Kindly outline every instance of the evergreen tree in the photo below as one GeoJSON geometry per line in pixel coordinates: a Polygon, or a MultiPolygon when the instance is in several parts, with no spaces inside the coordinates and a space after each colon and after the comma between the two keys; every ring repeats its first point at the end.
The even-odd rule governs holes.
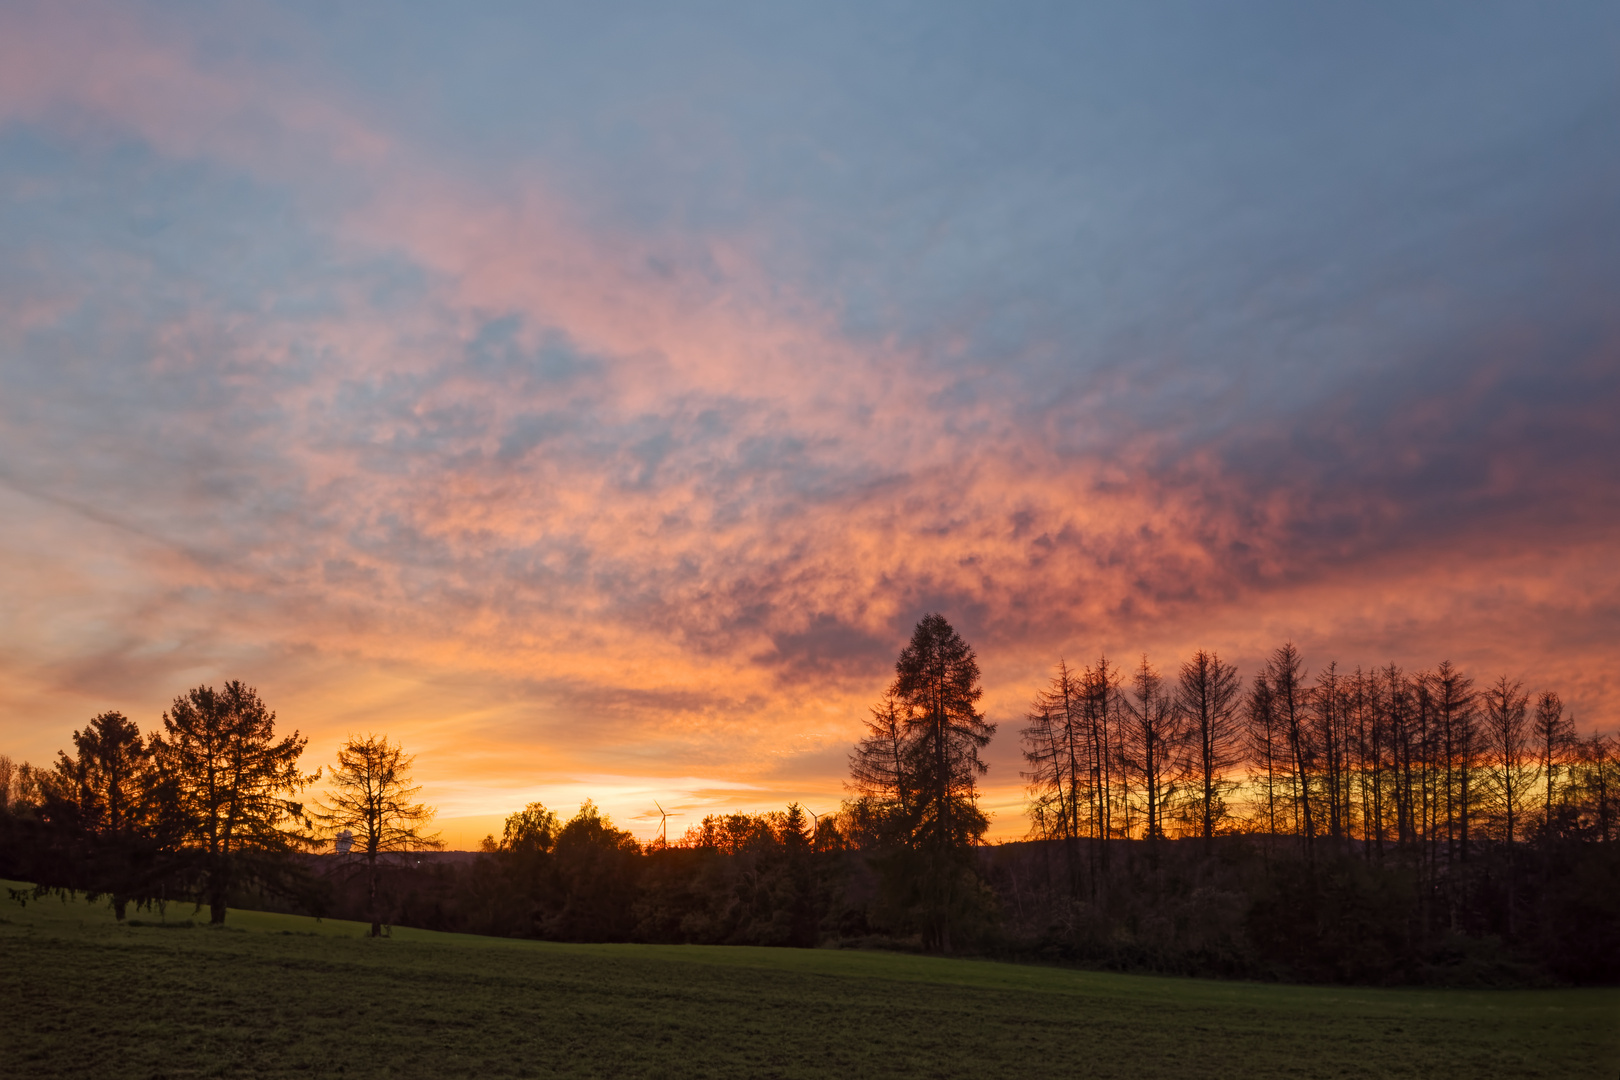
{"type": "Polygon", "coordinates": [[[978,755],[996,730],[978,711],[980,673],[973,650],[939,613],[922,618],[896,662],[896,677],[851,758],[851,784],[870,808],[874,802],[886,825],[885,834],[908,858],[890,863],[891,876],[911,892],[927,946],[948,952],[952,947],[952,925],[960,910],[976,898],[978,879],[969,854],[989,825],[977,804],[976,781],[988,768],[978,755]]]}
{"type": "Polygon", "coordinates": [[[110,894],[117,920],[124,920],[128,901],[138,888],[141,839],[145,823],[147,771],[152,752],[136,724],[119,712],[111,711],[94,716],[85,729],[73,732],[74,753],[59,752],[47,811],[81,846],[81,882],[93,895],[110,894]]]}
{"type": "Polygon", "coordinates": [[[859,813],[866,826],[885,842],[906,842],[916,825],[913,814],[919,800],[917,787],[922,771],[915,757],[923,751],[908,729],[901,704],[891,689],[882,702],[872,708],[866,724],[867,732],[857,743],[849,759],[851,777],[847,786],[859,794],[863,802],[859,813]]]}
{"type": "Polygon", "coordinates": [[[290,798],[320,776],[298,772],[297,761],[308,741],[296,732],[278,741],[274,736],[274,716],[252,688],[233,680],[218,690],[202,685],[177,698],[163,717],[165,731],[154,740],[154,759],[167,793],[164,808],[179,824],[185,840],[201,856],[201,894],[209,907],[211,923],[224,923],[230,888],[250,881],[269,882],[279,875],[275,857],[314,845],[307,829],[313,824],[298,801],[290,798]]]}

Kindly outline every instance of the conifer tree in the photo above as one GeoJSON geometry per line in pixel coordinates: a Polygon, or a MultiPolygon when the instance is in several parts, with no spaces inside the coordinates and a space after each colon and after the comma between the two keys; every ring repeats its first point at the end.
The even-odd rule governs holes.
{"type": "Polygon", "coordinates": [[[915,824],[912,816],[918,792],[914,789],[921,772],[915,757],[920,751],[916,741],[910,737],[900,703],[891,689],[882,702],[872,708],[866,724],[867,732],[857,743],[849,758],[851,777],[848,786],[866,800],[863,816],[873,821],[879,833],[890,840],[908,837],[915,824]]]}
{"type": "Polygon", "coordinates": [[[977,878],[967,854],[983,835],[989,823],[977,805],[977,778],[989,768],[978,755],[996,730],[976,708],[982,691],[975,653],[941,614],[928,614],[919,622],[896,662],[896,675],[883,705],[874,710],[867,734],[851,757],[852,787],[869,800],[879,800],[897,826],[888,834],[915,857],[915,880],[925,941],[932,947],[949,953],[957,908],[968,900],[969,883],[977,878]]]}
{"type": "Polygon", "coordinates": [[[202,892],[214,924],[224,923],[230,888],[252,878],[263,881],[274,874],[274,857],[312,846],[311,820],[294,796],[320,775],[300,773],[296,764],[308,740],[297,733],[275,740],[274,717],[253,688],[232,680],[218,690],[202,685],[177,698],[163,717],[164,731],[153,741],[154,759],[168,793],[166,810],[179,823],[185,841],[201,854],[202,892]]]}
{"type": "Polygon", "coordinates": [[[85,883],[94,895],[104,890],[111,896],[116,919],[123,921],[131,892],[136,888],[136,841],[144,823],[145,789],[151,752],[137,725],[119,712],[111,711],[94,716],[84,730],[73,731],[74,754],[59,751],[52,788],[68,829],[89,845],[88,857],[95,870],[85,883]]]}

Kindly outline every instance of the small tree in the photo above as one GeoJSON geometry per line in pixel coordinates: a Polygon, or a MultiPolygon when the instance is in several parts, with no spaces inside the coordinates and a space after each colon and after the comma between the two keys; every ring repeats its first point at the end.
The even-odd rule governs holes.
{"type": "Polygon", "coordinates": [[[523,810],[510,815],[505,819],[502,838],[498,845],[493,844],[491,836],[490,849],[505,852],[531,852],[541,854],[549,853],[555,844],[561,825],[557,815],[539,802],[533,802],[526,805],[523,810]]]}
{"type": "Polygon", "coordinates": [[[404,753],[400,745],[370,733],[363,738],[351,735],[338,751],[337,764],[331,773],[329,802],[321,806],[314,817],[333,835],[346,829],[354,838],[348,854],[363,863],[367,884],[367,912],[373,938],[380,935],[382,922],[378,902],[379,856],[416,849],[439,849],[442,845],[437,835],[423,835],[422,827],[433,818],[434,809],[414,801],[421,789],[411,783],[410,770],[415,758],[404,753]]]}
{"type": "Polygon", "coordinates": [[[202,896],[209,906],[211,923],[224,923],[229,890],[242,879],[269,880],[274,857],[311,846],[314,840],[304,829],[311,824],[300,803],[290,798],[320,776],[300,773],[296,763],[308,741],[296,732],[278,741],[274,737],[274,716],[252,688],[233,680],[218,691],[202,685],[175,699],[172,709],[163,716],[165,731],[153,741],[157,788],[165,793],[157,813],[176,821],[186,843],[198,849],[202,858],[202,896]]]}
{"type": "Polygon", "coordinates": [[[52,786],[70,831],[88,844],[92,873],[86,882],[93,895],[104,893],[111,895],[116,918],[122,922],[134,883],[134,845],[143,822],[143,789],[151,751],[136,724],[115,710],[94,716],[84,730],[73,732],[75,753],[59,752],[52,786]]]}

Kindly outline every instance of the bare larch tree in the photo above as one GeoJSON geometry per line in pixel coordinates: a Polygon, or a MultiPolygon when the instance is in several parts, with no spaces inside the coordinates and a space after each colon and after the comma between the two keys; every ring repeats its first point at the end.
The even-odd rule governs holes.
{"type": "Polygon", "coordinates": [[[353,839],[347,854],[363,865],[367,884],[367,911],[373,937],[381,935],[382,919],[379,903],[379,858],[389,854],[443,847],[437,835],[426,835],[422,829],[432,818],[435,810],[416,801],[422,788],[412,783],[410,772],[414,759],[386,737],[369,734],[363,737],[351,735],[338,751],[336,765],[331,772],[328,800],[320,806],[314,817],[331,836],[347,831],[353,839]]]}
{"type": "Polygon", "coordinates": [[[1216,829],[1227,813],[1225,795],[1236,786],[1227,773],[1243,761],[1243,730],[1237,712],[1240,693],[1240,680],[1235,668],[1221,660],[1218,654],[1200,650],[1180,668],[1176,689],[1176,705],[1188,728],[1194,756],[1196,824],[1208,852],[1216,829]]]}

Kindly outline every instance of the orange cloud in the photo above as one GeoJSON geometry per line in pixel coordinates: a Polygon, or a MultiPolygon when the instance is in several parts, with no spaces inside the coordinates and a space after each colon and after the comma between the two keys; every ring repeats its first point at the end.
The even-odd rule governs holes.
{"type": "MultiPolygon", "coordinates": [[[[1553,680],[1591,723],[1611,720],[1620,690],[1605,664],[1620,588],[1610,557],[1616,520],[1574,481],[1551,481],[1513,456],[1538,438],[1526,427],[1482,474],[1430,475],[1428,435],[1500,407],[1508,379],[1482,375],[1465,400],[1407,387],[1392,414],[1368,421],[1354,395],[1287,418],[1256,411],[1246,429],[1203,432],[1184,413],[1156,422],[1132,412],[1154,390],[1111,371],[1051,402],[946,362],[916,341],[848,334],[839,309],[771,275],[760,235],[604,223],[560,195],[539,166],[488,176],[397,137],[340,94],[260,62],[205,63],[182,27],[110,9],[92,16],[49,6],[14,10],[0,39],[0,109],[9,121],[67,129],[70,141],[103,124],[139,135],[159,158],[213,161],[288,196],[315,239],[314,286],[269,272],[238,298],[193,282],[181,311],[64,283],[39,286],[3,331],[15,346],[70,330],[79,313],[142,344],[137,391],[154,387],[145,443],[122,433],[63,465],[43,429],[17,436],[38,458],[2,477],[6,611],[0,730],[8,752],[43,760],[93,710],[120,706],[151,727],[168,699],[194,682],[243,677],[310,738],[318,761],[350,730],[384,730],[416,752],[427,797],[473,832],[534,797],[565,810],[586,795],[647,837],[653,798],[685,815],[804,801],[820,811],[840,798],[844,752],[915,618],[942,609],[979,648],[997,737],[985,795],[1001,837],[1021,833],[1016,729],[1025,704],[1056,658],[1148,652],[1165,668],[1196,647],[1216,648],[1248,665],[1288,637],[1321,662],[1426,664],[1442,659],[1553,680]],[[1555,534],[1500,504],[1560,485],[1576,527],[1555,534]],[[1431,508],[1459,507],[1459,527],[1431,508]]],[[[1592,353],[1594,400],[1613,401],[1602,345],[1592,353]]],[[[160,272],[140,264],[115,278],[137,296],[160,272]]]]}

